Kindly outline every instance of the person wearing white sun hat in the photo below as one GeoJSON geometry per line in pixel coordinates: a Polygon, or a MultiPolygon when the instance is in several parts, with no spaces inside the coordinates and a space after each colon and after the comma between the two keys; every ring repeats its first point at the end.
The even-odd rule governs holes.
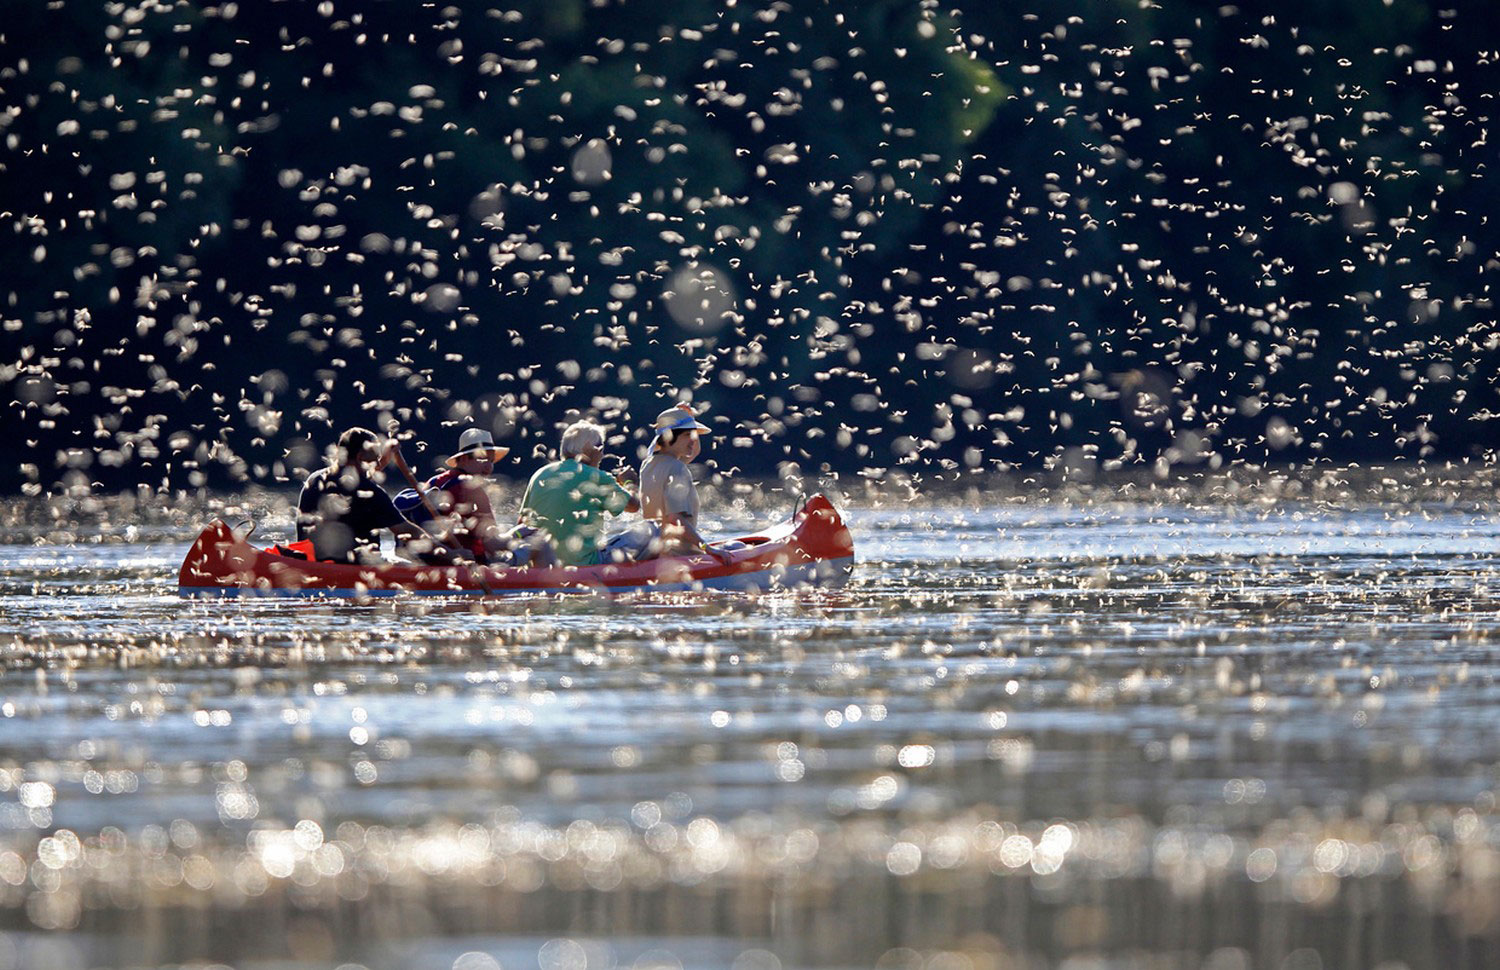
{"type": "Polygon", "coordinates": [[[436,511],[443,521],[443,535],[466,557],[481,563],[550,566],[556,564],[556,556],[544,535],[521,536],[516,529],[502,529],[497,521],[484,482],[493,472],[495,462],[509,454],[509,448],[497,445],[488,430],[469,427],[460,436],[458,449],[445,460],[446,470],[430,478],[421,489],[407,489],[397,496],[396,505],[410,518],[419,521],[436,511]]]}
{"type": "Polygon", "coordinates": [[[693,408],[685,403],[659,413],[653,427],[654,437],[651,452],[641,467],[639,475],[639,492],[642,516],[659,527],[659,554],[668,556],[706,553],[723,562],[731,560],[729,553],[709,545],[699,531],[699,497],[688,466],[701,452],[700,436],[712,430],[699,421],[693,408]]]}

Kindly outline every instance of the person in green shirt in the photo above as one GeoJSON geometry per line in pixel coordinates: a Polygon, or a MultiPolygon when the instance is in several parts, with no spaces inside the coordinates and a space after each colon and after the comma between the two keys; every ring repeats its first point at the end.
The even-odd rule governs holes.
{"type": "Polygon", "coordinates": [[[552,537],[560,565],[583,565],[597,563],[605,515],[638,510],[638,501],[614,477],[598,468],[604,453],[604,429],[587,421],[578,421],[566,428],[561,439],[558,460],[542,467],[530,479],[521,504],[521,521],[546,532],[552,537]]]}

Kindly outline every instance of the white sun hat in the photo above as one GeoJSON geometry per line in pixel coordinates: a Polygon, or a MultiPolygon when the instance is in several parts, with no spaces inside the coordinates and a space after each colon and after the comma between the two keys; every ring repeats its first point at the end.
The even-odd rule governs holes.
{"type": "Polygon", "coordinates": [[[491,432],[477,428],[468,428],[460,435],[458,451],[446,459],[445,464],[451,468],[456,467],[460,458],[470,455],[495,461],[505,457],[509,452],[509,448],[495,445],[491,432]]]}

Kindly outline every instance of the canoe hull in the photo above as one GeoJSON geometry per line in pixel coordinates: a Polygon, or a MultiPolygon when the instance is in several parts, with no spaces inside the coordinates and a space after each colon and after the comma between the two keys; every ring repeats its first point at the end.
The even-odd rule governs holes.
{"type": "Polygon", "coordinates": [[[395,564],[368,566],[311,562],[283,557],[251,545],[218,520],[210,524],[194,542],[179,570],[179,594],[185,597],[301,596],[357,598],[409,595],[442,596],[498,596],[531,594],[661,592],[712,590],[751,592],[800,587],[837,587],[847,582],[855,561],[852,538],[833,505],[822,495],[810,498],[788,524],[742,540],[746,547],[734,551],[727,566],[708,556],[666,558],[653,561],[596,566],[537,568],[462,565],[441,567],[395,564]]]}

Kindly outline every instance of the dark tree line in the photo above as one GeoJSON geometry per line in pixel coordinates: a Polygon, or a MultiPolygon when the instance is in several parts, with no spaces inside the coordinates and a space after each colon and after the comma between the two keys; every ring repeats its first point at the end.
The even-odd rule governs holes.
{"type": "Polygon", "coordinates": [[[1170,3],[638,2],[138,4],[63,2],[8,5],[0,39],[0,196],[7,245],[0,294],[0,384],[10,413],[0,483],[34,490],[69,484],[201,486],[294,479],[346,424],[400,425],[441,450],[472,422],[514,445],[522,473],[554,443],[559,422],[587,413],[615,425],[629,454],[660,407],[684,398],[710,409],[719,467],[764,475],[791,464],[873,474],[897,464],[944,476],[1007,465],[1171,468],[1255,459],[1491,458],[1499,341],[1491,282],[1499,268],[1490,134],[1500,39],[1484,6],[1343,0],[1313,5],[1170,3]]]}

